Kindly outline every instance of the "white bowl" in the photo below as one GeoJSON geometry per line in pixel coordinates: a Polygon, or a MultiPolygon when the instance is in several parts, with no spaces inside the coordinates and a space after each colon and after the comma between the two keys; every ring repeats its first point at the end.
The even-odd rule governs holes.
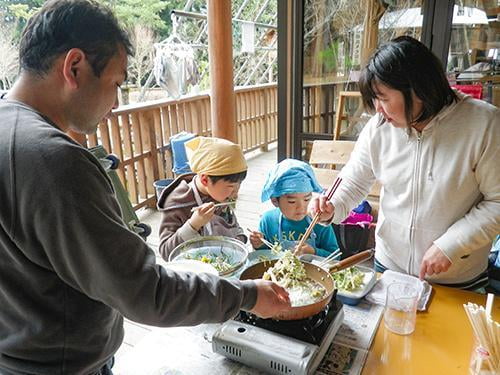
{"type": "Polygon", "coordinates": [[[192,260],[198,260],[205,256],[209,258],[215,258],[221,256],[227,258],[227,263],[229,264],[229,268],[223,271],[219,269],[219,276],[230,276],[243,267],[247,260],[248,253],[244,244],[236,239],[220,236],[207,236],[190,240],[183,243],[174,248],[169,257],[169,261],[192,260]]]}

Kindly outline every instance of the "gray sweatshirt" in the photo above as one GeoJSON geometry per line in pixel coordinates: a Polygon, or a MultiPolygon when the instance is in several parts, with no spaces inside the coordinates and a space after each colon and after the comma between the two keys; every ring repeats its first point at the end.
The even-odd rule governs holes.
{"type": "Polygon", "coordinates": [[[73,374],[90,374],[99,369],[118,350],[123,338],[123,316],[140,323],[161,326],[193,325],[204,322],[220,322],[231,318],[241,309],[251,309],[257,300],[254,282],[231,282],[208,274],[198,275],[172,272],[156,264],[154,254],[139,236],[129,231],[123,222],[110,180],[98,161],[86,150],[74,142],[47,119],[23,104],[0,99],[0,373],[73,374]]]}

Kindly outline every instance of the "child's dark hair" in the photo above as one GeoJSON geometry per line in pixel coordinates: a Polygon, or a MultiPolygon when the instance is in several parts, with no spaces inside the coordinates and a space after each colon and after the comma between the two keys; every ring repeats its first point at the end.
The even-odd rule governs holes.
{"type": "Polygon", "coordinates": [[[210,178],[211,182],[215,184],[218,180],[223,180],[227,182],[231,182],[236,183],[241,182],[245,179],[247,175],[247,171],[243,171],[243,172],[220,176],[207,176],[210,178]]]}
{"type": "Polygon", "coordinates": [[[449,85],[440,60],[423,44],[417,40],[408,36],[401,36],[379,47],[361,73],[359,84],[364,106],[369,110],[375,111],[374,101],[377,97],[377,93],[374,87],[377,83],[385,85],[402,93],[404,97],[406,118],[409,127],[413,123],[423,122],[435,116],[440,110],[458,99],[456,95],[449,85]],[[423,110],[416,118],[412,118],[413,105],[412,92],[423,102],[423,110]]]}

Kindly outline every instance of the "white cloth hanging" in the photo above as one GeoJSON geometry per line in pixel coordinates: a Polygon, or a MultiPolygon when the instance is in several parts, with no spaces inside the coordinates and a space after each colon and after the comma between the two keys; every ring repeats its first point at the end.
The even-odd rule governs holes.
{"type": "Polygon", "coordinates": [[[242,36],[241,52],[247,52],[253,54],[255,51],[255,23],[251,22],[242,22],[241,25],[241,38],[242,36]]]}
{"type": "Polygon", "coordinates": [[[153,72],[157,83],[161,88],[165,89],[172,98],[177,98],[187,93],[190,85],[196,85],[199,80],[199,75],[198,70],[194,56],[193,48],[179,39],[176,35],[173,35],[161,43],[155,44],[155,55],[153,72]]]}

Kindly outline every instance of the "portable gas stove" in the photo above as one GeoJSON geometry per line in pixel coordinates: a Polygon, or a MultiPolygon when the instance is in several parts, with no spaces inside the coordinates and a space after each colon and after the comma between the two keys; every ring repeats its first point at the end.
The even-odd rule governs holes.
{"type": "Polygon", "coordinates": [[[307,319],[288,321],[281,321],[270,319],[262,319],[243,311],[235,319],[225,323],[214,333],[212,341],[212,350],[231,359],[272,374],[305,375],[313,373],[319,365],[342,323],[344,315],[341,302],[337,301],[334,295],[331,301],[323,311],[307,319]]]}

